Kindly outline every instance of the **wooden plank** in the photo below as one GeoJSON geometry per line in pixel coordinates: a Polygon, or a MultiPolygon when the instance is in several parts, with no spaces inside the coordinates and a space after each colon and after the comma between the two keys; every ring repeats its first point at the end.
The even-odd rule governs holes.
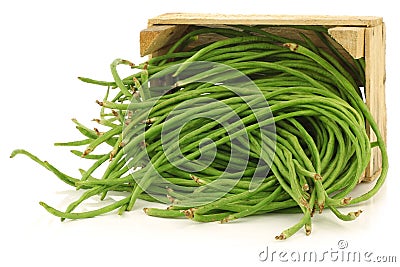
{"type": "Polygon", "coordinates": [[[361,27],[334,27],[328,29],[328,33],[347,51],[351,54],[353,58],[358,59],[364,57],[365,28],[361,27]]]}
{"type": "Polygon", "coordinates": [[[187,28],[189,26],[181,25],[162,25],[160,26],[151,26],[144,30],[140,31],[140,52],[141,56],[145,56],[166,46],[178,40],[179,38],[187,28]]]}
{"type": "Polygon", "coordinates": [[[232,14],[210,14],[188,13],[166,13],[148,20],[150,25],[161,24],[159,25],[168,24],[226,24],[230,25],[234,24],[251,25],[257,24],[270,25],[325,25],[348,26],[358,26],[371,27],[382,24],[382,17],[366,16],[338,16],[304,15],[270,15],[254,14],[250,15],[232,14]]]}
{"type": "MultiPolygon", "coordinates": [[[[366,69],[365,73],[366,77],[366,103],[369,108],[371,113],[378,125],[380,131],[385,141],[386,141],[386,115],[385,92],[385,35],[384,24],[377,26],[365,29],[365,51],[366,69]]],[[[372,149],[371,161],[366,170],[366,173],[364,181],[371,181],[378,175],[381,169],[382,160],[379,149],[377,147],[372,149]]],[[[376,141],[376,137],[368,124],[367,126],[367,133],[371,141],[376,141]]]]}

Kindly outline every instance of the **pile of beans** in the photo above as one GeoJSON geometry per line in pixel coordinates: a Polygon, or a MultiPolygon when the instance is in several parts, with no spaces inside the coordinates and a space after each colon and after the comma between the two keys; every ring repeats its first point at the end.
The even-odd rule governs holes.
{"type": "Polygon", "coordinates": [[[110,65],[114,81],[109,82],[80,77],[82,81],[107,88],[104,99],[96,101],[100,106],[100,118],[94,120],[106,130],[90,129],[74,119],[78,131],[84,136],[82,140],[55,144],[61,146],[87,146],[82,150],[70,150],[73,154],[94,162],[87,170],[80,170],[82,177],[75,178],[61,172],[47,161],[43,161],[25,150],[16,150],[10,155],[24,154],[52,172],[65,183],[85,192],[62,212],[41,202],[42,206],[51,213],[64,219],[87,218],[117,210],[119,214],[132,209],[137,199],[169,204],[165,209],[155,208],[143,209],[148,215],[169,218],[186,218],[201,222],[219,221],[226,222],[247,216],[273,212],[302,214],[300,221],[280,234],[276,239],[286,239],[303,227],[307,235],[311,233],[311,219],[314,213],[329,209],[341,220],[353,220],[360,214],[360,210],[344,214],[340,212],[340,207],[359,203],[374,196],[382,185],[387,173],[388,163],[385,145],[379,129],[362,98],[360,88],[365,85],[364,60],[360,59],[350,62],[340,53],[323,27],[299,27],[314,33],[326,45],[325,49],[318,48],[306,35],[295,41],[268,33],[257,26],[231,26],[223,28],[194,27],[170,48],[166,54],[154,57],[142,64],[136,65],[126,60],[117,59],[110,65]],[[373,188],[364,194],[354,198],[347,197],[357,185],[371,159],[371,148],[379,146],[382,156],[382,171],[373,188]],[[99,195],[101,200],[114,192],[122,192],[123,197],[95,210],[80,212],[73,211],[87,200],[99,195]],[[219,41],[195,45],[199,36],[212,33],[221,37],[219,41]],[[118,65],[126,65],[132,68],[133,75],[122,79],[116,70],[118,65]],[[366,130],[367,122],[377,136],[377,142],[370,142],[366,130]],[[98,146],[110,147],[107,153],[93,154],[98,146]],[[105,168],[102,177],[94,177],[94,172],[100,167],[105,168]]]}

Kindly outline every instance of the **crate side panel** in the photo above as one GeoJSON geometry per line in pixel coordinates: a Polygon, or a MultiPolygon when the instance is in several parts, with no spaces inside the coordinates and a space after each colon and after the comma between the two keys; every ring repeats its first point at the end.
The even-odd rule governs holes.
{"type": "MultiPolygon", "coordinates": [[[[365,49],[366,71],[365,73],[366,77],[366,103],[373,117],[377,123],[380,132],[386,141],[386,115],[385,92],[385,43],[384,26],[380,25],[371,28],[367,28],[365,34],[365,49]]],[[[364,181],[371,181],[378,175],[381,169],[382,161],[381,154],[378,147],[372,149],[371,161],[367,169],[364,181]]],[[[369,136],[371,142],[376,141],[377,139],[370,126],[367,124],[367,133],[369,136]]]]}
{"type": "Polygon", "coordinates": [[[142,57],[156,51],[165,46],[172,43],[177,41],[184,33],[188,26],[184,25],[160,25],[156,26],[151,26],[144,30],[140,31],[140,53],[142,57]]]}
{"type": "Polygon", "coordinates": [[[365,49],[364,45],[365,39],[365,28],[361,27],[333,27],[328,30],[328,33],[346,50],[351,54],[353,58],[358,59],[364,57],[364,53],[365,49]]]}

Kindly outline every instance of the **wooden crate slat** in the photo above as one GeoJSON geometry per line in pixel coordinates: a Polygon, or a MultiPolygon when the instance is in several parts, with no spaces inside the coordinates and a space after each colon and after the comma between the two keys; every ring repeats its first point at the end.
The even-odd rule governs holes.
{"type": "Polygon", "coordinates": [[[188,27],[187,25],[162,25],[158,26],[151,26],[144,30],[140,31],[140,52],[141,56],[144,56],[154,52],[178,40],[179,38],[188,27]]]}
{"type": "Polygon", "coordinates": [[[216,14],[182,13],[166,13],[148,20],[150,25],[160,24],[230,24],[255,25],[253,24],[272,25],[325,25],[348,26],[359,26],[370,27],[382,24],[382,18],[371,16],[327,16],[305,15],[274,15],[252,14],[245,15],[241,14],[216,14]]]}
{"type": "Polygon", "coordinates": [[[341,45],[348,51],[353,58],[358,59],[364,57],[364,53],[365,47],[364,48],[365,38],[365,28],[361,27],[334,27],[328,29],[328,33],[341,45]]]}
{"type": "MultiPolygon", "coordinates": [[[[365,53],[366,69],[365,73],[366,77],[366,103],[371,113],[378,125],[379,129],[385,140],[386,140],[386,115],[385,92],[385,33],[383,24],[378,26],[367,28],[365,34],[365,53]]],[[[372,180],[379,175],[382,158],[379,150],[377,147],[372,149],[371,161],[366,170],[365,180],[372,180]]],[[[368,124],[367,127],[367,133],[369,136],[371,142],[376,141],[376,137],[368,124]]]]}

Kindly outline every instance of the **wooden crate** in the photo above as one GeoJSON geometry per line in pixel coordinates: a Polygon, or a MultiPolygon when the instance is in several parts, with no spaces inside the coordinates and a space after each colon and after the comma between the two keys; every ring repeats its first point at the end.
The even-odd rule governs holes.
{"type": "MultiPolygon", "coordinates": [[[[257,25],[276,26],[264,29],[279,35],[294,38],[301,38],[298,32],[304,33],[320,47],[325,49],[321,41],[309,31],[283,27],[290,25],[321,25],[328,28],[328,32],[336,41],[335,46],[350,60],[348,54],[355,58],[365,57],[366,67],[365,71],[366,79],[365,91],[366,103],[377,123],[385,141],[386,139],[386,116],[385,93],[385,26],[381,17],[361,16],[323,16],[275,15],[238,15],[214,14],[171,13],[167,13],[148,20],[148,28],[140,32],[140,51],[142,56],[148,55],[153,56],[165,53],[173,43],[190,30],[190,25],[205,25],[219,27],[226,25],[257,25]],[[344,53],[344,49],[349,53],[344,53]]],[[[373,148],[371,161],[360,180],[367,181],[373,181],[380,173],[382,160],[378,148],[373,148]]],[[[212,34],[201,37],[196,43],[209,43],[221,38],[212,34]]],[[[369,125],[365,125],[371,141],[375,141],[376,137],[369,125]]]]}

